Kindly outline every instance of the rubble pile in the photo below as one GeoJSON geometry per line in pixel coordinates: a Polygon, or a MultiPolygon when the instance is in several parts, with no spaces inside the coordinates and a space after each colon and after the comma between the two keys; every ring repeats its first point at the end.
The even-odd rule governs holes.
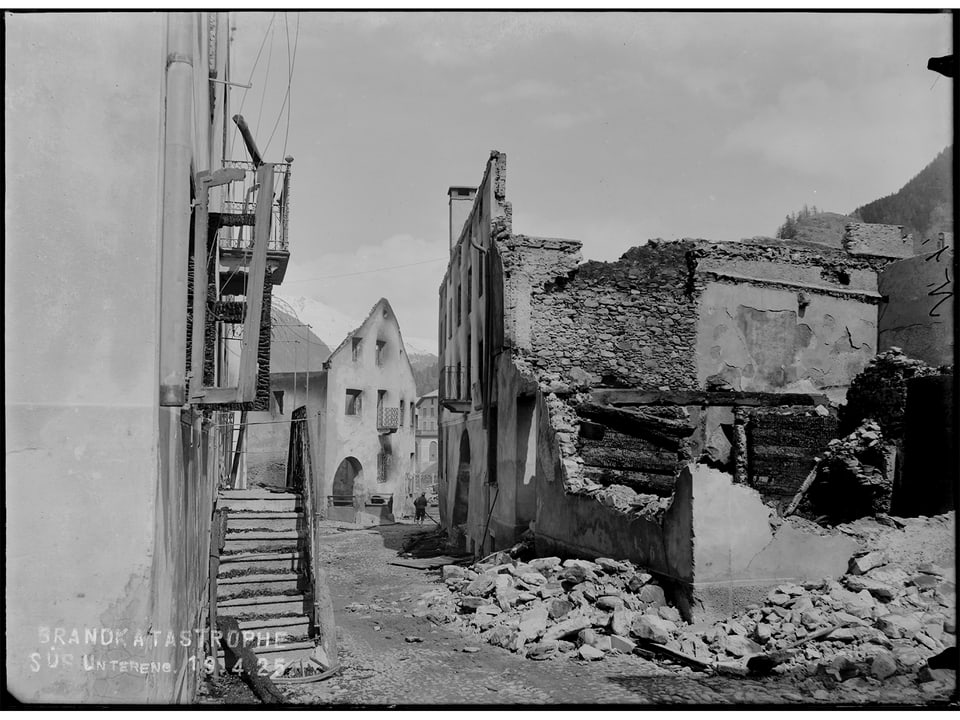
{"type": "Polygon", "coordinates": [[[889,511],[893,487],[896,447],[885,441],[880,425],[872,420],[867,420],[845,438],[831,440],[819,465],[816,481],[812,485],[801,508],[807,516],[823,517],[832,522],[842,522],[869,515],[883,514],[889,511]]]}
{"type": "Polygon", "coordinates": [[[955,573],[927,562],[909,567],[889,562],[884,551],[871,551],[851,559],[848,573],[840,579],[781,585],[769,593],[763,603],[749,607],[736,618],[702,627],[693,625],[681,629],[667,645],[704,662],[723,663],[740,661],[749,669],[751,656],[763,654],[772,659],[777,672],[816,676],[840,683],[858,676],[884,681],[896,675],[921,682],[943,679],[925,665],[928,659],[956,646],[955,573]]]}
{"type": "Polygon", "coordinates": [[[443,587],[424,595],[416,615],[424,616],[438,624],[455,622],[476,633],[485,641],[537,660],[558,656],[597,661],[610,652],[631,653],[640,638],[666,643],[683,624],[679,611],[667,603],[664,591],[651,575],[629,562],[602,558],[592,561],[554,557],[537,558],[526,562],[512,559],[507,553],[499,552],[468,568],[447,564],[442,570],[443,587]]]}
{"type": "MultiPolygon", "coordinates": [[[[956,594],[954,570],[935,565],[911,552],[902,555],[894,546],[865,550],[850,559],[848,571],[842,578],[783,584],[770,591],[763,602],[747,606],[739,615],[719,621],[684,622],[678,610],[668,604],[663,589],[650,574],[630,562],[599,558],[595,561],[549,557],[520,561],[501,551],[469,567],[447,565],[442,568],[443,586],[422,595],[415,614],[438,624],[455,624],[486,642],[537,660],[563,657],[583,661],[601,660],[610,653],[634,653],[673,661],[701,670],[739,674],[774,672],[829,685],[857,678],[859,683],[949,684],[953,671],[937,669],[942,657],[956,651],[956,594]]],[[[953,513],[923,520],[931,532],[953,526],[953,513]]],[[[859,525],[841,526],[853,534],[859,525]]],[[[887,528],[892,537],[903,532],[887,528]]]]}
{"type": "Polygon", "coordinates": [[[887,351],[876,355],[852,381],[846,396],[846,404],[840,408],[841,431],[846,432],[870,418],[877,422],[890,440],[902,439],[907,390],[907,381],[912,378],[938,374],[940,370],[930,367],[921,361],[909,358],[900,348],[893,347],[887,351]]]}

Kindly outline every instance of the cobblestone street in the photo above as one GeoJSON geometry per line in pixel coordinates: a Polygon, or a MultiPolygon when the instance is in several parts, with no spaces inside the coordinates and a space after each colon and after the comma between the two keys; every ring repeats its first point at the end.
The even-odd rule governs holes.
{"type": "Polygon", "coordinates": [[[389,565],[407,535],[421,531],[415,525],[400,524],[363,530],[323,529],[322,541],[337,621],[342,672],[331,680],[313,684],[283,686],[293,702],[310,704],[402,706],[424,704],[692,704],[719,705],[816,703],[821,705],[922,704],[933,701],[907,682],[885,684],[859,677],[829,690],[816,679],[799,680],[776,677],[760,680],[712,676],[675,665],[658,664],[633,655],[611,655],[602,661],[589,663],[562,658],[533,661],[412,614],[419,595],[437,587],[439,572],[389,565]],[[345,609],[354,603],[366,606],[356,612],[345,609]],[[406,642],[406,637],[422,637],[422,642],[406,642]]]}

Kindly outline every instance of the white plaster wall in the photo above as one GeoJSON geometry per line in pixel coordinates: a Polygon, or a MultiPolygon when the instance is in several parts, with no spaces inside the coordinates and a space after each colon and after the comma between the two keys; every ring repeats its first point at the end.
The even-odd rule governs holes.
{"type": "MultiPolygon", "coordinates": [[[[158,460],[158,264],[165,18],[157,14],[7,15],[5,132],[6,148],[5,332],[7,559],[7,677],[10,689],[20,700],[86,701],[146,697],[147,679],[111,686],[77,666],[49,669],[39,627],[97,627],[115,621],[119,609],[144,598],[152,561],[158,460]],[[42,651],[44,666],[34,671],[29,657],[42,651]]],[[[132,615],[146,621],[149,608],[142,601],[132,615]]]]}
{"type": "Polygon", "coordinates": [[[801,312],[798,293],[774,287],[742,283],[708,282],[701,297],[697,346],[698,380],[702,387],[708,377],[715,374],[724,375],[736,390],[774,392],[826,392],[842,398],[851,380],[877,351],[877,306],[864,297],[841,298],[810,291],[805,294],[810,304],[801,312]],[[752,310],[755,314],[745,326],[750,335],[745,333],[741,315],[752,310]]]}

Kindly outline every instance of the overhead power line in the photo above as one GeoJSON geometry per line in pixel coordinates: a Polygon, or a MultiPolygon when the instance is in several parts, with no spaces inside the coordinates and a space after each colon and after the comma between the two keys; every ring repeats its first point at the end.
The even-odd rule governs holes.
{"type": "Polygon", "coordinates": [[[436,262],[446,261],[449,258],[438,258],[429,260],[406,264],[348,273],[324,276],[293,281],[285,280],[285,284],[297,283],[320,280],[337,278],[368,274],[428,264],[436,262]]]}

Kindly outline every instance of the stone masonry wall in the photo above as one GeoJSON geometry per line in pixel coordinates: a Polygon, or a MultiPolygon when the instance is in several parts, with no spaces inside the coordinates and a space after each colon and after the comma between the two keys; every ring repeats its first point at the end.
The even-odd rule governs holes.
{"type": "Polygon", "coordinates": [[[852,255],[861,255],[900,258],[911,257],[914,253],[914,241],[912,235],[904,233],[903,226],[867,223],[851,223],[846,226],[843,242],[844,249],[852,255]]]}
{"type": "Polygon", "coordinates": [[[629,250],[618,261],[609,263],[590,261],[564,276],[559,276],[532,290],[530,303],[532,332],[530,362],[536,369],[541,381],[562,390],[564,385],[591,385],[626,386],[654,389],[665,386],[675,389],[691,389],[696,386],[697,376],[695,360],[697,313],[692,297],[695,290],[689,282],[688,253],[692,245],[684,242],[666,243],[652,241],[646,245],[629,250]]]}
{"type": "Polygon", "coordinates": [[[793,407],[789,408],[758,408],[749,413],[747,428],[749,466],[749,482],[761,495],[766,503],[779,505],[782,509],[789,504],[793,497],[816,464],[816,457],[822,455],[831,440],[836,437],[838,423],[835,416],[806,408],[793,407]]]}

